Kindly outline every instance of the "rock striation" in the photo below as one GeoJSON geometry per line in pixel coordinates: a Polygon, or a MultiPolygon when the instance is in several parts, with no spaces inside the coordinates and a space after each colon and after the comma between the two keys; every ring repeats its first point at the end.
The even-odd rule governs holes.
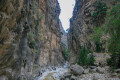
{"type": "MultiPolygon", "coordinates": [[[[70,29],[68,33],[68,48],[70,51],[70,59],[69,59],[71,63],[75,63],[80,50],[83,46],[85,46],[89,49],[93,51],[97,50],[96,49],[96,46],[94,41],[91,38],[92,34],[93,36],[94,29],[96,26],[101,27],[103,27],[104,21],[105,23],[104,19],[101,23],[99,22],[96,23],[96,25],[94,21],[93,20],[93,16],[92,18],[93,12],[95,12],[96,7],[95,7],[98,1],[100,1],[106,4],[108,8],[109,7],[110,8],[115,5],[118,0],[110,0],[112,1],[108,0],[76,0],[76,2],[73,13],[73,17],[70,20],[70,29]]],[[[100,38],[100,44],[102,51],[106,51],[106,47],[107,43],[105,43],[105,41],[107,37],[108,36],[104,35],[100,38]]]]}
{"type": "Polygon", "coordinates": [[[55,65],[62,64],[63,62],[63,60],[61,52],[61,48],[60,41],[61,43],[60,32],[59,18],[60,10],[59,5],[57,0],[0,0],[0,80],[33,80],[34,69],[35,70],[42,67],[44,67],[50,65],[55,65]]]}

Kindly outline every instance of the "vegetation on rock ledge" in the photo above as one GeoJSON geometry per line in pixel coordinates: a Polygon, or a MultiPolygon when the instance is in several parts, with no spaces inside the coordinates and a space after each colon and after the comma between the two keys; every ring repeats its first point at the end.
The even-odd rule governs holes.
{"type": "Polygon", "coordinates": [[[100,1],[98,1],[95,6],[95,10],[92,15],[93,21],[97,23],[98,26],[100,23],[101,22],[103,22],[106,15],[107,10],[107,6],[104,2],[100,1]]]}
{"type": "Polygon", "coordinates": [[[109,60],[108,58],[108,63],[110,66],[119,67],[120,69],[120,4],[119,4],[114,7],[112,9],[109,13],[107,17],[107,22],[108,20],[107,25],[107,27],[106,28],[111,37],[109,41],[108,49],[111,54],[111,58],[109,60]]]}
{"type": "Polygon", "coordinates": [[[102,35],[102,33],[103,33],[101,28],[99,27],[95,27],[94,29],[93,36],[92,34],[91,38],[95,43],[96,47],[96,51],[99,52],[101,51],[101,46],[100,39],[102,35]]]}
{"type": "Polygon", "coordinates": [[[89,53],[91,51],[88,51],[88,50],[85,46],[83,47],[82,48],[80,51],[78,58],[78,62],[76,62],[80,65],[86,66],[93,65],[94,65],[95,60],[93,52],[89,53]]]}

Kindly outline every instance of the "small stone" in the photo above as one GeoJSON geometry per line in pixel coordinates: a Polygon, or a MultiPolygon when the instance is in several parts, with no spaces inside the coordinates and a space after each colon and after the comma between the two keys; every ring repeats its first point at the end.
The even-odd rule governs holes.
{"type": "Polygon", "coordinates": [[[105,71],[105,69],[100,67],[99,68],[98,66],[96,71],[99,73],[103,74],[105,71]]]}
{"type": "Polygon", "coordinates": [[[93,78],[93,80],[99,80],[99,76],[98,75],[94,75],[93,78]]]}
{"type": "Polygon", "coordinates": [[[96,71],[96,69],[90,69],[90,72],[95,73],[96,71]]]}
{"type": "Polygon", "coordinates": [[[72,74],[67,72],[67,73],[64,74],[64,77],[67,78],[71,77],[72,74]]]}
{"type": "Polygon", "coordinates": [[[111,73],[113,74],[110,76],[115,77],[117,76],[117,73],[111,73]]]}
{"type": "Polygon", "coordinates": [[[100,61],[99,64],[99,66],[104,67],[105,66],[105,62],[104,61],[100,61]]]}
{"type": "Polygon", "coordinates": [[[116,73],[120,73],[120,69],[116,69],[115,71],[116,73]]]}
{"type": "Polygon", "coordinates": [[[85,74],[89,73],[89,69],[85,69],[84,71],[84,75],[85,74]]]}
{"type": "Polygon", "coordinates": [[[91,69],[95,69],[97,67],[95,66],[90,66],[91,69]]]}
{"type": "Polygon", "coordinates": [[[71,78],[71,80],[77,80],[77,77],[76,77],[72,75],[71,78]]]}
{"type": "Polygon", "coordinates": [[[7,80],[5,76],[0,76],[0,80],[7,80]]]}
{"type": "Polygon", "coordinates": [[[97,62],[96,61],[94,65],[96,66],[99,66],[99,63],[97,62]]]}
{"type": "Polygon", "coordinates": [[[65,78],[64,80],[71,80],[69,78],[65,78]]]}
{"type": "Polygon", "coordinates": [[[63,77],[61,77],[60,80],[65,80],[65,78],[63,77]]]}
{"type": "Polygon", "coordinates": [[[56,68],[54,67],[51,68],[54,70],[56,70],[56,68]]]}

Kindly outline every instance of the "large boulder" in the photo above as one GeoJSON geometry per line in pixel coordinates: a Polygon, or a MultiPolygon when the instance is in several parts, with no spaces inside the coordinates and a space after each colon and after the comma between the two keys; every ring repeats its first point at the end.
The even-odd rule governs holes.
{"type": "Polygon", "coordinates": [[[84,71],[83,67],[76,64],[74,66],[73,64],[70,68],[71,73],[75,75],[81,75],[84,71]]]}

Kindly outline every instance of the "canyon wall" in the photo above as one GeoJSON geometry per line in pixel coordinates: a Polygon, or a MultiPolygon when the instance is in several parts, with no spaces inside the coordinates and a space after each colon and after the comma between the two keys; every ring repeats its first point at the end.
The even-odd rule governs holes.
{"type": "Polygon", "coordinates": [[[63,60],[61,52],[61,48],[60,41],[61,43],[60,34],[59,18],[60,10],[59,5],[57,0],[1,0],[0,3],[0,80],[33,80],[33,77],[38,76],[33,74],[37,73],[35,74],[40,73],[40,68],[50,65],[55,65],[62,64],[63,62],[63,60]]]}
{"type": "Polygon", "coordinates": [[[64,47],[64,48],[68,48],[67,39],[67,34],[63,28],[62,23],[60,21],[60,26],[61,38],[61,45],[65,46],[64,47]]]}
{"type": "MultiPolygon", "coordinates": [[[[73,12],[73,16],[70,20],[70,29],[68,33],[68,47],[70,51],[69,59],[71,63],[75,63],[77,60],[77,56],[79,55],[80,49],[84,46],[85,46],[90,50],[94,51],[96,50],[96,46],[94,40],[91,39],[92,34],[94,33],[94,29],[97,25],[97,27],[101,27],[105,26],[103,25],[105,22],[105,18],[104,20],[105,15],[103,18],[102,16],[103,20],[101,23],[100,21],[98,22],[93,21],[93,17],[92,17],[94,12],[96,11],[96,6],[99,1],[100,1],[106,4],[108,9],[108,10],[118,2],[116,1],[120,1],[118,0],[76,0],[76,2],[75,7],[73,12]]],[[[107,51],[106,48],[106,44],[108,43],[105,43],[106,37],[108,36],[104,35],[106,36],[102,36],[102,38],[100,40],[102,51],[107,51]]]]}

